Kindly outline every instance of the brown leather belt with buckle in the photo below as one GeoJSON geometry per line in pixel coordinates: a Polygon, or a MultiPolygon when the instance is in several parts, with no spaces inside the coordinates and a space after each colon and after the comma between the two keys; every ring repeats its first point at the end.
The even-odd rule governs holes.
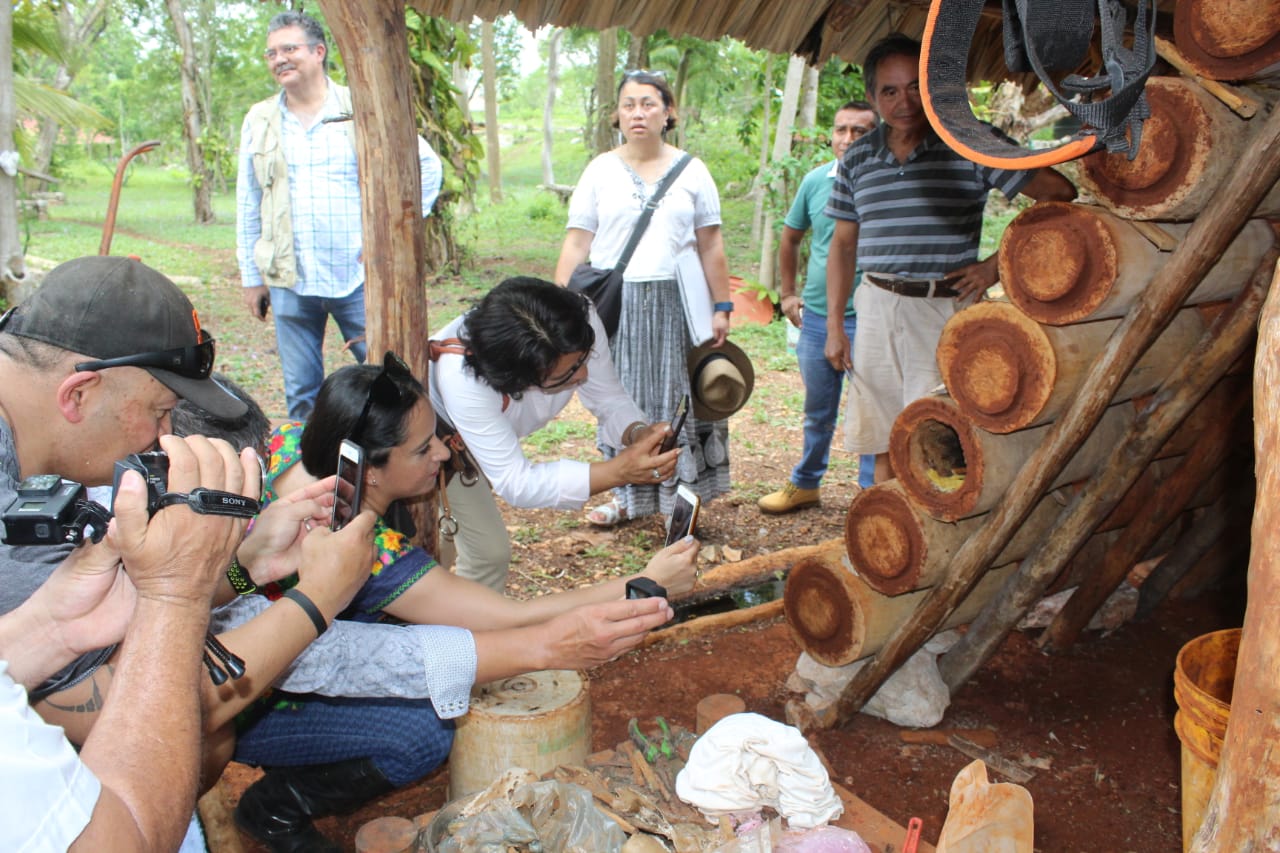
{"type": "Polygon", "coordinates": [[[918,298],[939,297],[955,297],[960,294],[951,286],[960,280],[960,276],[953,276],[937,279],[914,279],[897,276],[869,273],[864,273],[864,279],[876,286],[899,295],[918,298]]]}

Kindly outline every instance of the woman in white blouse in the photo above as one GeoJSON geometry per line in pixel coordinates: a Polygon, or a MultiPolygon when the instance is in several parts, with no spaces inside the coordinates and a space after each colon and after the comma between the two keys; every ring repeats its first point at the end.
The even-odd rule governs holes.
{"type": "MultiPolygon", "coordinates": [[[[693,157],[662,198],[624,273],[623,302],[618,330],[609,343],[621,383],[651,422],[669,422],[683,395],[690,391],[687,358],[694,345],[688,330],[676,271],[682,259],[696,257],[714,304],[710,330],[714,347],[722,344],[729,332],[731,305],[717,188],[705,164],[693,157]]],[[[556,269],[556,282],[565,283],[577,265],[588,262],[598,268],[615,267],[646,201],[685,152],[665,142],[665,134],[677,124],[676,108],[671,90],[661,72],[627,71],[619,90],[614,125],[622,131],[624,144],[595,158],[581,174],[570,202],[567,233],[556,269]]],[[[602,526],[671,509],[677,485],[690,486],[705,501],[730,489],[727,421],[702,421],[691,415],[676,440],[682,451],[672,476],[651,482],[615,488],[612,500],[588,512],[587,521],[602,526]]],[[[621,452],[622,448],[601,430],[597,442],[607,458],[621,452]]]]}
{"type": "Polygon", "coordinates": [[[660,481],[672,476],[680,450],[660,452],[659,446],[668,432],[666,423],[651,424],[620,384],[612,365],[604,328],[587,298],[541,279],[514,276],[493,288],[469,311],[448,324],[431,338],[430,398],[443,425],[462,439],[484,478],[470,485],[463,476],[455,476],[445,491],[458,526],[455,538],[457,574],[503,591],[510,561],[510,542],[494,494],[513,506],[580,510],[591,496],[627,483],[660,481]],[[553,420],[574,397],[597,418],[598,430],[618,451],[607,459],[593,462],[564,459],[535,463],[526,457],[519,441],[553,420]]]}

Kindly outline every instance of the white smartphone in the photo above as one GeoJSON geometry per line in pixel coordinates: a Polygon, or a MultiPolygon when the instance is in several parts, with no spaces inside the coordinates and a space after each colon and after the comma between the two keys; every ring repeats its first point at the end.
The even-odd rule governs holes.
{"type": "Polygon", "coordinates": [[[343,440],[339,449],[333,506],[330,526],[332,530],[339,530],[360,512],[365,464],[361,446],[349,440],[343,440]]]}
{"type": "Polygon", "coordinates": [[[687,486],[679,485],[677,488],[675,501],[668,524],[667,536],[665,544],[670,545],[693,533],[695,528],[700,506],[700,497],[687,486]]]}

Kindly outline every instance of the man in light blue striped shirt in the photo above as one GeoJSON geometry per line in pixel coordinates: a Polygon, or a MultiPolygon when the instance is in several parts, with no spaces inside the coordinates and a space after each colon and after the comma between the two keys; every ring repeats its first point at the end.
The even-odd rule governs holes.
{"type": "Polygon", "coordinates": [[[868,97],[883,121],[880,127],[851,146],[841,161],[825,214],[837,221],[827,261],[828,305],[843,304],[852,289],[856,267],[861,267],[866,285],[858,288],[854,300],[859,325],[852,352],[840,318],[828,316],[826,356],[834,368],[853,371],[846,417],[846,450],[876,454],[876,482],[891,478],[887,455],[891,424],[904,407],[941,383],[935,352],[943,326],[959,305],[978,299],[997,279],[997,254],[978,262],[983,210],[989,190],[998,189],[1010,199],[1020,193],[1037,200],[1071,201],[1076,195],[1072,184],[1053,170],[1007,171],[972,163],[949,149],[933,131],[923,111],[919,89],[919,43],[901,34],[892,34],[871,47],[863,66],[868,97]]]}
{"type": "MultiPolygon", "coordinates": [[[[282,12],[269,23],[265,60],[283,91],[251,107],[242,126],[237,184],[237,254],[246,305],[255,318],[265,320],[268,309],[274,312],[289,418],[306,419],[324,376],[322,348],[327,318],[332,315],[356,359],[365,360],[365,318],[360,185],[355,151],[350,92],[327,77],[327,47],[322,27],[313,19],[299,12],[282,12]]],[[[430,211],[443,177],[439,159],[424,139],[418,138],[424,216],[430,211]]]]}

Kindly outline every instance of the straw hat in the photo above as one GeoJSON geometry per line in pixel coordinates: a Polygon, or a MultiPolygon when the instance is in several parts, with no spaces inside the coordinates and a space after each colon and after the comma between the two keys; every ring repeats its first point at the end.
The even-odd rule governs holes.
{"type": "Polygon", "coordinates": [[[688,358],[688,364],[693,412],[698,419],[707,421],[724,419],[740,410],[750,397],[754,383],[754,370],[749,358],[738,346],[726,340],[722,346],[716,348],[706,344],[693,348],[688,358]]]}

